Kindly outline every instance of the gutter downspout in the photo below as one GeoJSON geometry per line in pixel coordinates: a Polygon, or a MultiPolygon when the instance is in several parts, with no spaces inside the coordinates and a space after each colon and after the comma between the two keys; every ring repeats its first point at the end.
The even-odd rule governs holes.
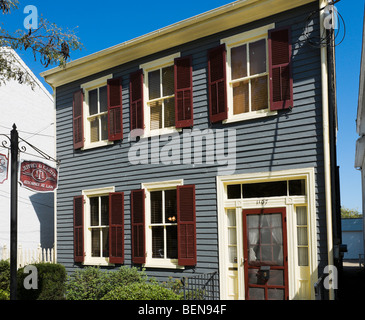
{"type": "MultiPolygon", "coordinates": [[[[321,48],[321,61],[322,95],[323,132],[324,152],[324,161],[325,183],[326,220],[327,234],[328,266],[334,266],[333,245],[333,232],[331,192],[331,170],[330,147],[329,120],[329,99],[328,76],[327,46],[325,46],[321,48]]],[[[329,291],[329,299],[334,301],[334,292],[333,285],[337,279],[333,279],[333,272],[329,274],[329,282],[330,286],[329,291]]],[[[320,10],[320,33],[324,35],[327,31],[324,26],[324,10],[320,10]]],[[[328,5],[327,0],[319,0],[319,7],[321,9],[328,5]]]]}

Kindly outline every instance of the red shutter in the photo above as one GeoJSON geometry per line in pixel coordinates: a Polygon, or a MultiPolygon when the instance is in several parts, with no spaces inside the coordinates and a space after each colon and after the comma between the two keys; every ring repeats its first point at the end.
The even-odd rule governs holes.
{"type": "Polygon", "coordinates": [[[191,56],[175,59],[175,70],[174,74],[175,78],[175,100],[176,128],[184,128],[193,126],[193,101],[192,78],[192,60],[191,56]]]}
{"type": "Polygon", "coordinates": [[[84,144],[84,140],[83,119],[83,101],[84,99],[82,90],[79,90],[73,94],[73,133],[74,149],[78,149],[83,148],[84,144]]]}
{"type": "Polygon", "coordinates": [[[121,78],[115,79],[109,79],[107,83],[108,87],[108,136],[108,141],[114,141],[123,139],[123,130],[122,99],[122,91],[121,78]]]}
{"type": "Polygon", "coordinates": [[[124,264],[124,193],[110,193],[109,196],[109,262],[117,264],[124,264]]]}
{"type": "Polygon", "coordinates": [[[138,129],[144,129],[144,123],[143,100],[143,70],[139,70],[131,75],[130,78],[130,110],[131,130],[138,129]]]}
{"type": "Polygon", "coordinates": [[[74,211],[74,261],[77,262],[83,262],[84,260],[84,200],[83,196],[77,196],[79,197],[74,197],[73,203],[74,211]]]}
{"type": "Polygon", "coordinates": [[[195,202],[195,185],[189,185],[187,186],[177,186],[177,210],[178,232],[178,264],[182,266],[192,266],[196,265],[197,261],[196,244],[196,225],[195,202]]]}
{"type": "Polygon", "coordinates": [[[270,107],[271,111],[293,108],[293,89],[292,66],[292,61],[291,57],[292,53],[291,36],[290,28],[281,28],[279,29],[269,30],[269,62],[270,84],[270,107]]]}
{"type": "Polygon", "coordinates": [[[132,262],[136,264],[144,264],[146,256],[145,243],[145,194],[143,189],[141,190],[136,190],[131,192],[131,199],[132,233],[132,262]]]}
{"type": "Polygon", "coordinates": [[[221,45],[216,48],[212,49],[208,52],[208,65],[209,105],[210,121],[213,123],[221,121],[227,119],[228,110],[227,103],[226,73],[226,50],[225,45],[221,45]]]}

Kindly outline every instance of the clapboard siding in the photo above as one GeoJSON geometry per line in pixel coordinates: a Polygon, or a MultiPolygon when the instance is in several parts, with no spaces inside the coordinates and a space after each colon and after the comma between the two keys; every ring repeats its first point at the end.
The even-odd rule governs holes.
{"type": "MultiPolygon", "coordinates": [[[[303,38],[304,22],[310,11],[316,9],[316,5],[309,5],[211,36],[143,58],[57,88],[56,94],[57,116],[57,156],[61,163],[57,196],[57,246],[58,262],[64,264],[69,273],[76,268],[73,261],[73,237],[72,198],[81,194],[82,190],[107,186],[115,186],[116,191],[125,193],[125,265],[131,265],[130,191],[141,188],[141,183],[178,179],[184,179],[184,184],[194,184],[196,189],[197,237],[197,264],[195,272],[218,271],[218,234],[216,184],[217,169],[226,165],[207,165],[203,155],[203,163],[194,165],[179,164],[166,166],[162,165],[143,164],[132,166],[128,159],[128,151],[134,143],[127,140],[130,131],[129,96],[129,75],[139,69],[139,65],[180,51],[182,56],[192,55],[193,67],[193,83],[194,129],[200,130],[211,129],[236,129],[236,173],[250,173],[310,167],[314,167],[316,172],[316,193],[318,252],[320,264],[326,265],[326,228],[323,174],[324,170],[323,155],[320,54],[319,50],[305,44],[303,38]],[[276,21],[276,27],[292,25],[293,54],[294,110],[273,116],[242,122],[210,125],[208,115],[207,51],[220,44],[220,39],[268,24],[276,21]],[[124,140],[110,146],[82,151],[73,151],[72,130],[72,94],[84,83],[109,74],[122,78],[123,124],[124,140]]],[[[193,267],[182,270],[168,270],[148,269],[147,273],[158,278],[165,279],[169,276],[179,277],[186,273],[193,272],[193,267]]],[[[319,24],[317,20],[309,26],[317,36],[319,24]]],[[[224,151],[228,152],[227,133],[224,140],[224,151]]],[[[169,143],[160,141],[160,148],[169,143]]],[[[151,159],[151,152],[149,143],[149,159],[151,159]]],[[[181,162],[183,155],[181,150],[180,155],[181,162]]]]}

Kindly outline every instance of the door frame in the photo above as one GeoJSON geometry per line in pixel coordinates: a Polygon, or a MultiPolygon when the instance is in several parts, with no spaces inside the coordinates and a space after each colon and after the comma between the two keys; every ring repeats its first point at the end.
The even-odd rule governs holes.
{"type": "MultiPolygon", "coordinates": [[[[248,246],[247,235],[248,237],[247,228],[247,215],[253,215],[270,214],[281,213],[282,226],[283,248],[283,257],[284,279],[284,300],[289,300],[289,293],[288,270],[288,252],[286,216],[286,207],[281,207],[279,208],[269,208],[247,209],[243,209],[242,213],[243,231],[242,229],[243,237],[243,248],[244,266],[245,288],[245,295],[246,299],[249,299],[249,295],[248,270],[249,267],[248,262],[248,246]]],[[[267,291],[269,287],[266,283],[264,286],[265,292],[265,296],[266,298],[268,293],[267,291]]],[[[276,269],[275,265],[272,270],[276,269]]],[[[277,269],[283,269],[281,267],[277,269]]]]}
{"type": "Polygon", "coordinates": [[[310,275],[310,290],[308,299],[315,299],[314,286],[312,285],[318,281],[318,249],[316,189],[316,171],[314,167],[294,169],[274,171],[245,173],[216,177],[217,195],[218,234],[219,264],[219,276],[220,295],[221,299],[234,299],[245,300],[244,279],[244,271],[242,253],[240,257],[242,238],[237,229],[239,237],[237,263],[235,266],[231,266],[229,262],[228,249],[227,220],[227,209],[236,209],[237,227],[242,228],[242,208],[251,209],[262,207],[287,207],[288,249],[288,253],[289,283],[290,287],[289,294],[289,299],[301,299],[301,290],[300,286],[301,276],[301,270],[297,267],[296,262],[297,249],[295,246],[296,239],[295,232],[295,224],[293,218],[295,205],[306,205],[308,209],[309,264],[307,268],[310,275]],[[280,200],[276,198],[272,199],[265,205],[258,199],[250,199],[250,201],[245,201],[242,199],[235,199],[231,200],[227,198],[227,185],[234,184],[254,183],[259,182],[284,180],[287,179],[306,179],[306,194],[305,201],[298,201],[296,197],[282,197],[280,200]],[[234,275],[230,270],[231,267],[237,267],[234,275]]]}

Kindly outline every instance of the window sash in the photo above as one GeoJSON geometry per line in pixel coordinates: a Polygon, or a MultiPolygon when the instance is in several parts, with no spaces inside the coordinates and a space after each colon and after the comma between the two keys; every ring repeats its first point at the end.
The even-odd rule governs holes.
{"type": "Polygon", "coordinates": [[[268,45],[268,40],[267,36],[263,36],[258,38],[252,39],[248,41],[243,41],[239,43],[229,46],[229,64],[230,66],[227,71],[229,90],[230,88],[230,94],[232,98],[232,107],[228,109],[230,110],[231,117],[235,117],[247,114],[254,114],[266,112],[270,111],[270,98],[269,91],[270,87],[269,78],[269,68],[268,45]],[[250,44],[257,42],[265,39],[265,45],[266,71],[256,74],[251,74],[251,69],[250,44]],[[267,77],[267,106],[265,109],[253,110],[252,80],[257,79],[263,77],[267,77]],[[246,50],[246,54],[247,72],[246,70],[247,75],[236,79],[232,79],[232,49],[239,47],[245,45],[247,46],[246,50]],[[239,84],[242,83],[248,83],[248,111],[244,111],[236,114],[234,114],[234,97],[233,88],[234,84],[239,84]]]}

